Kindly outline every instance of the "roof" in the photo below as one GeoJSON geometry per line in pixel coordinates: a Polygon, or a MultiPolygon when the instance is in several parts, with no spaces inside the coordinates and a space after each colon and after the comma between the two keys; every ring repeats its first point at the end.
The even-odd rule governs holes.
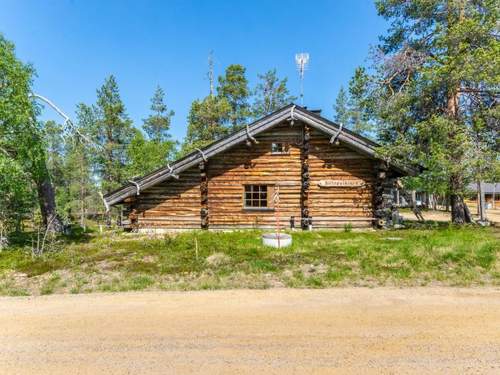
{"type": "MultiPolygon", "coordinates": [[[[483,190],[485,194],[491,194],[494,192],[500,195],[500,183],[489,183],[483,182],[483,190]]],[[[476,192],[478,191],[478,187],[476,182],[468,185],[466,189],[476,192]]]]}
{"type": "MultiPolygon", "coordinates": [[[[139,178],[105,195],[103,199],[107,207],[121,202],[126,198],[137,194],[138,189],[143,190],[158,184],[196,165],[202,161],[211,157],[247,140],[252,137],[273,127],[286,120],[292,120],[300,121],[331,136],[335,136],[347,146],[373,159],[379,159],[376,153],[377,143],[369,139],[351,131],[315,113],[292,103],[254,122],[247,127],[226,136],[208,145],[200,150],[196,150],[168,165],[139,178]]],[[[412,175],[417,174],[415,170],[391,163],[390,167],[402,175],[412,175]]]]}

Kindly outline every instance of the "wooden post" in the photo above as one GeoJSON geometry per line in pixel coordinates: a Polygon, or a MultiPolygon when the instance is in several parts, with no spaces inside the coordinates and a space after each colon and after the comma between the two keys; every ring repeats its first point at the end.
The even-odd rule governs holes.
{"type": "Polygon", "coordinates": [[[484,188],[484,183],[481,181],[479,181],[478,184],[479,203],[478,207],[479,211],[479,215],[480,221],[484,222],[485,221],[487,220],[486,215],[486,206],[484,188]]]}
{"type": "Polygon", "coordinates": [[[480,181],[478,181],[476,182],[477,192],[476,198],[477,202],[477,214],[480,218],[481,216],[481,185],[480,181]]]}
{"type": "Polygon", "coordinates": [[[201,227],[203,229],[209,229],[209,221],[208,198],[208,185],[207,166],[206,162],[202,161],[199,165],[200,173],[200,187],[201,207],[200,211],[201,227]]]}
{"type": "Polygon", "coordinates": [[[276,185],[273,198],[276,216],[276,229],[278,244],[278,248],[282,247],[281,246],[280,231],[280,219],[279,192],[279,185],[276,185]]]}
{"type": "Polygon", "coordinates": [[[492,209],[496,209],[496,182],[493,182],[493,186],[492,199],[492,209]]]}
{"type": "Polygon", "coordinates": [[[310,137],[311,137],[310,131],[310,127],[304,123],[303,130],[302,144],[301,155],[301,193],[300,198],[301,210],[301,226],[304,230],[309,228],[311,223],[310,217],[309,206],[309,195],[310,179],[308,159],[309,157],[310,137]]]}

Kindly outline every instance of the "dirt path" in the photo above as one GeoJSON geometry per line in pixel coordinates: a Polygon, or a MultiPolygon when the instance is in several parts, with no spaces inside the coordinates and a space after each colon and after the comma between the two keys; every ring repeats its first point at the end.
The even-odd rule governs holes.
{"type": "Polygon", "coordinates": [[[313,290],[279,289],[259,291],[245,290],[212,292],[64,295],[30,298],[0,298],[0,373],[15,374],[146,374],[195,373],[240,374],[371,373],[500,373],[500,289],[467,289],[433,288],[401,289],[378,288],[374,289],[351,288],[347,289],[313,290]]]}

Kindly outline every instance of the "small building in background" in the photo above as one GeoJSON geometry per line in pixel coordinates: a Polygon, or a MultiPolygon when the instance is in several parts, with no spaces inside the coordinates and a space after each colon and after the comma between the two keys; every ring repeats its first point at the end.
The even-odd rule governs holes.
{"type": "MultiPolygon", "coordinates": [[[[500,183],[496,182],[483,182],[482,186],[483,188],[485,199],[487,209],[491,209],[500,206],[500,183]]],[[[478,191],[479,191],[477,183],[472,183],[468,185],[467,190],[470,192],[469,197],[472,200],[478,200],[478,191]]]]}

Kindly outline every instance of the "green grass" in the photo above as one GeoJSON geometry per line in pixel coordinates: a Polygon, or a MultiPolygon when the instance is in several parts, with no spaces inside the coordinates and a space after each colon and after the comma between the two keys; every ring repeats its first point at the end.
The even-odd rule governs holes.
{"type": "Polygon", "coordinates": [[[273,249],[262,246],[259,231],[214,232],[198,231],[152,238],[122,234],[117,232],[81,234],[62,240],[62,250],[49,252],[34,258],[21,240],[12,247],[0,253],[0,295],[50,294],[63,292],[84,293],[99,291],[107,292],[150,289],[183,290],[235,288],[266,288],[276,286],[315,288],[350,285],[391,285],[402,286],[435,284],[456,286],[469,285],[500,285],[500,232],[493,228],[463,227],[427,225],[422,227],[394,231],[342,232],[325,231],[293,232],[293,246],[283,249],[273,249]],[[213,262],[209,257],[214,254],[221,260],[213,262]],[[198,255],[195,250],[195,238],[198,244],[198,255]]]}
{"type": "Polygon", "coordinates": [[[42,285],[40,289],[40,294],[42,295],[46,295],[53,294],[57,286],[61,279],[61,278],[58,273],[52,273],[49,278],[49,279],[45,281],[42,285]]]}

